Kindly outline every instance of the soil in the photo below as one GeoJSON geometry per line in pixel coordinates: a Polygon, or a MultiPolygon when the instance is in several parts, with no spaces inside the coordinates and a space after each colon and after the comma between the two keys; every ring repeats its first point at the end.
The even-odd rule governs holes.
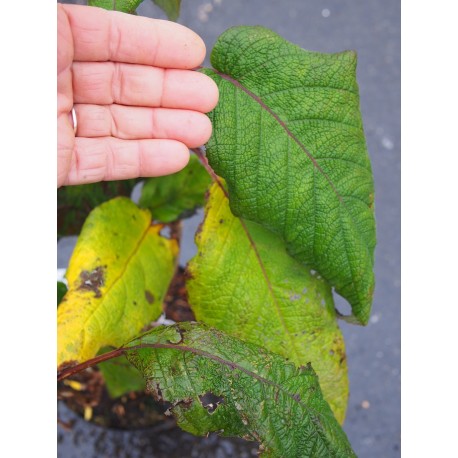
{"type": "MultiPolygon", "coordinates": [[[[112,429],[131,430],[154,427],[157,432],[170,429],[176,426],[174,419],[164,415],[169,406],[165,403],[157,403],[150,394],[145,391],[132,392],[114,399],[109,396],[102,374],[97,367],[92,367],[58,383],[57,391],[58,399],[63,401],[67,406],[79,416],[92,423],[112,429]]],[[[164,301],[164,310],[167,319],[175,321],[194,321],[195,317],[189,306],[185,284],[185,273],[183,268],[179,267],[172,281],[164,301]]],[[[59,424],[66,429],[72,426],[58,419],[59,424]]]]}

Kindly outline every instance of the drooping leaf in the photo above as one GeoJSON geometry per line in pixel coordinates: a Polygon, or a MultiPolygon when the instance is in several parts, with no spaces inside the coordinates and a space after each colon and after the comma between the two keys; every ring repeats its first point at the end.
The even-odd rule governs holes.
{"type": "Polygon", "coordinates": [[[331,288],[325,281],[298,262],[288,254],[280,237],[257,224],[234,217],[229,208],[227,193],[219,181],[212,186],[205,210],[205,219],[196,238],[198,252],[188,265],[189,280],[187,281],[188,299],[197,320],[208,324],[246,341],[260,345],[287,358],[297,366],[305,365],[310,361],[319,377],[322,391],[339,422],[343,424],[348,397],[348,378],[343,337],[336,321],[331,288]]]}
{"type": "Polygon", "coordinates": [[[69,361],[83,361],[95,356],[100,348],[104,346],[118,347],[127,340],[137,335],[144,326],[161,314],[163,298],[174,273],[178,248],[176,241],[163,238],[158,234],[163,226],[151,225],[151,216],[149,210],[141,210],[128,198],[117,198],[103,204],[92,211],[84,225],[76,245],[66,273],[69,289],[58,309],[58,364],[69,361]]]}
{"type": "Polygon", "coordinates": [[[137,7],[141,4],[143,0],[88,0],[88,5],[103,8],[108,10],[112,10],[119,11],[132,14],[136,11],[137,7]]]}
{"type": "Polygon", "coordinates": [[[67,288],[64,282],[58,281],[57,282],[57,305],[59,305],[65,295],[67,291],[67,288]]]}
{"type": "Polygon", "coordinates": [[[205,193],[211,182],[210,177],[195,155],[191,155],[189,164],[180,172],[170,175],[148,179],[144,184],[139,202],[140,207],[147,208],[151,211],[155,220],[166,223],[171,222],[184,217],[191,216],[197,208],[203,206],[205,201],[205,193]]]}
{"type": "Polygon", "coordinates": [[[210,115],[213,125],[213,134],[207,145],[207,156],[212,167],[227,182],[233,214],[259,223],[280,235],[286,242],[291,255],[320,273],[351,305],[355,320],[365,325],[369,318],[374,286],[373,257],[375,245],[374,194],[373,179],[363,131],[356,77],[356,54],[348,51],[336,54],[324,54],[307,51],[285,40],[275,33],[262,27],[234,27],[221,35],[212,51],[211,60],[214,70],[202,70],[217,83],[220,92],[219,103],[210,115]]]}
{"type": "Polygon", "coordinates": [[[278,355],[269,352],[262,347],[244,342],[221,332],[196,323],[180,323],[173,326],[156,328],[128,344],[127,359],[143,373],[147,380],[147,385],[157,399],[172,403],[171,411],[183,429],[197,435],[202,435],[216,431],[225,436],[239,436],[249,440],[259,441],[266,457],[337,457],[341,458],[355,456],[345,435],[322,396],[317,376],[310,365],[297,368],[278,355]]]}
{"type": "Polygon", "coordinates": [[[153,0],[153,2],[165,12],[169,20],[173,21],[177,21],[178,17],[179,17],[181,4],[181,0],[153,0]]]}
{"type": "Polygon", "coordinates": [[[71,235],[78,235],[84,222],[91,210],[102,203],[119,196],[130,196],[133,188],[137,181],[136,179],[126,180],[111,181],[72,186],[66,186],[62,187],[57,190],[57,204],[58,236],[71,235]]]}
{"type": "MultiPolygon", "coordinates": [[[[146,387],[145,380],[140,372],[122,356],[98,364],[98,366],[103,375],[107,390],[111,398],[116,398],[128,393],[136,391],[144,391],[146,387]]],[[[107,349],[102,349],[100,353],[108,351],[107,349]]]]}

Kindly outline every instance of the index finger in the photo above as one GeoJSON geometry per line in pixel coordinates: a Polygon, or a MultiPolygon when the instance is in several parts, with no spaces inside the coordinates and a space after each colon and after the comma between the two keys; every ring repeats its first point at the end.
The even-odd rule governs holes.
{"type": "Polygon", "coordinates": [[[126,14],[114,11],[108,11],[100,8],[78,5],[67,5],[57,5],[63,9],[68,18],[73,37],[74,51],[74,61],[109,61],[149,65],[166,68],[191,69],[200,65],[205,57],[205,45],[202,39],[193,31],[177,23],[126,14]]]}

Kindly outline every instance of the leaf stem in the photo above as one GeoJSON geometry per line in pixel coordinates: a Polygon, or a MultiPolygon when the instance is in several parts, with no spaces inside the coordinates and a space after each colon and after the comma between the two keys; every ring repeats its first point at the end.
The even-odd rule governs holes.
{"type": "Polygon", "coordinates": [[[117,357],[122,355],[127,350],[123,347],[107,352],[95,357],[88,360],[82,363],[69,367],[64,368],[57,373],[57,381],[60,381],[86,369],[100,363],[117,357]]]}

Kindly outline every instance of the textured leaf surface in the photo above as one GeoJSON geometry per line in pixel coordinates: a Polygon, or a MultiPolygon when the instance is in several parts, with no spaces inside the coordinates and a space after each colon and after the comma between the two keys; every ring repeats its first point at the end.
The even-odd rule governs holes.
{"type": "Polygon", "coordinates": [[[141,4],[143,0],[88,0],[88,5],[91,6],[100,7],[108,10],[112,10],[119,11],[127,13],[135,13],[137,7],[141,4]]]}
{"type": "Polygon", "coordinates": [[[348,380],[344,341],[336,320],[331,288],[325,281],[288,255],[283,241],[276,235],[257,224],[242,220],[232,215],[224,188],[219,184],[213,184],[205,211],[205,220],[196,238],[198,253],[188,265],[189,278],[187,285],[189,301],[197,319],[246,341],[258,344],[287,358],[298,366],[311,362],[319,378],[324,397],[329,402],[337,419],[343,424],[348,396],[348,380]]]}
{"type": "Polygon", "coordinates": [[[190,216],[194,213],[195,209],[204,205],[205,199],[205,193],[211,182],[211,179],[208,174],[195,155],[191,155],[188,165],[180,172],[170,175],[148,179],[144,184],[139,202],[139,206],[150,210],[155,220],[166,223],[171,222],[184,217],[190,216]]]}
{"type": "Polygon", "coordinates": [[[355,319],[364,324],[368,321],[374,288],[373,257],[375,242],[375,226],[373,206],[374,193],[371,166],[367,152],[359,106],[355,53],[323,54],[307,51],[285,40],[270,30],[260,27],[234,27],[221,35],[212,51],[211,60],[214,70],[203,70],[218,84],[220,95],[218,106],[210,115],[213,125],[213,134],[207,145],[207,155],[212,168],[227,181],[233,214],[257,222],[281,235],[292,255],[321,274],[350,302],[355,319]]]}
{"type": "Polygon", "coordinates": [[[182,0],[153,0],[153,2],[163,10],[166,14],[169,20],[174,21],[178,19],[180,13],[181,1],[182,0]]]}
{"type": "Polygon", "coordinates": [[[176,241],[163,238],[158,234],[162,226],[152,226],[150,211],[140,210],[133,202],[126,198],[116,198],[98,207],[91,212],[83,228],[75,248],[66,273],[69,289],[58,309],[58,365],[67,361],[83,361],[95,356],[101,347],[106,346],[118,347],[139,333],[146,324],[160,315],[162,308],[162,301],[175,270],[175,261],[178,250],[176,241]]]}
{"type": "Polygon", "coordinates": [[[346,457],[355,456],[343,431],[334,417],[330,408],[322,396],[317,376],[310,365],[298,369],[281,357],[255,345],[246,343],[228,335],[200,324],[182,323],[169,327],[159,327],[128,344],[133,349],[125,353],[127,357],[146,377],[147,385],[155,397],[172,403],[171,410],[182,428],[200,436],[215,431],[228,436],[235,435],[260,442],[266,456],[275,457],[301,458],[310,457],[346,457]]]}

